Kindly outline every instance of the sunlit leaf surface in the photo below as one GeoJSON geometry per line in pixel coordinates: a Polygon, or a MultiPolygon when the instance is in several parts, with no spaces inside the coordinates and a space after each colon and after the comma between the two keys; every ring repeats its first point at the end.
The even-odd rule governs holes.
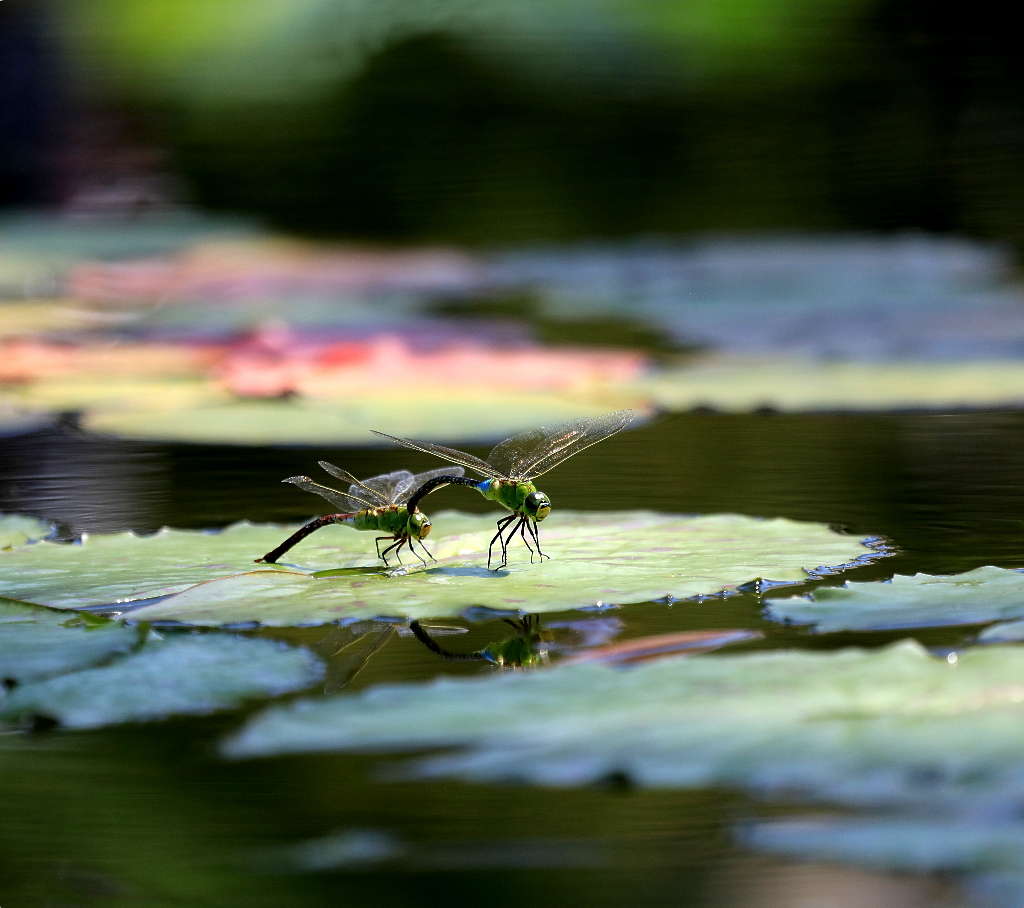
{"type": "Polygon", "coordinates": [[[896,575],[891,582],[850,582],[841,588],[823,587],[807,597],[772,599],[768,602],[767,617],[797,624],[811,624],[820,632],[886,629],[975,624],[1024,617],[1024,573],[991,566],[986,566],[961,574],[936,576],[926,574],[896,575]]]}
{"type": "Polygon", "coordinates": [[[0,598],[0,680],[21,683],[92,665],[115,654],[127,652],[140,642],[140,629],[94,616],[78,615],[0,598]]]}
{"type": "MultiPolygon", "coordinates": [[[[736,515],[689,517],[642,512],[584,512],[558,511],[542,525],[542,543],[552,559],[532,564],[521,539],[512,545],[507,569],[487,571],[487,545],[494,532],[493,517],[442,513],[435,515],[435,535],[429,540],[437,561],[425,569],[415,562],[408,572],[388,575],[379,571],[334,571],[315,576],[288,570],[252,572],[198,585],[174,597],[132,612],[132,620],[172,620],[204,625],[252,621],[273,625],[319,623],[354,617],[399,616],[423,618],[457,615],[472,606],[523,612],[540,612],[713,594],[759,578],[799,582],[820,565],[839,566],[871,554],[857,539],[838,534],[821,525],[780,519],[764,520],[736,515]]],[[[324,538],[302,544],[287,555],[305,570],[373,564],[371,535],[338,528],[331,536],[340,546],[333,552],[324,538]]],[[[208,536],[211,556],[217,549],[217,536],[208,536]]],[[[260,538],[266,539],[266,528],[259,528],[260,538]]],[[[291,530],[278,530],[282,538],[291,530]]]]}
{"type": "Polygon", "coordinates": [[[307,687],[322,676],[322,663],[306,649],[286,647],[273,641],[220,635],[176,636],[148,644],[142,650],[106,665],[22,685],[0,700],[0,720],[16,723],[35,716],[44,716],[68,727],[88,728],[121,722],[151,720],[174,714],[203,713],[233,706],[251,698],[269,696],[307,687]]]}
{"type": "Polygon", "coordinates": [[[1024,793],[1024,649],[991,646],[962,653],[958,661],[936,658],[910,640],[880,650],[786,651],[659,660],[623,670],[599,665],[562,666],[543,672],[380,686],[356,695],[270,708],[225,743],[225,753],[237,757],[304,751],[356,749],[386,751],[444,747],[456,750],[406,763],[406,769],[417,776],[451,776],[481,780],[519,779],[541,784],[582,785],[621,773],[640,785],[685,787],[738,786],[762,793],[797,794],[847,804],[996,807],[1024,793]]]}
{"type": "Polygon", "coordinates": [[[24,544],[26,542],[43,538],[51,531],[52,527],[49,523],[29,516],[13,514],[0,515],[0,550],[6,549],[24,544]]]}
{"type": "Polygon", "coordinates": [[[656,374],[629,387],[638,394],[649,394],[654,402],[670,409],[680,410],[703,406],[738,412],[765,407],[787,410],[848,410],[946,408],[967,408],[1018,405],[1024,402],[1024,364],[1017,360],[947,362],[943,363],[824,361],[776,356],[711,356],[656,374]]]}
{"type": "Polygon", "coordinates": [[[364,444],[380,442],[368,429],[383,424],[403,435],[442,437],[457,443],[496,439],[544,423],[556,423],[606,412],[623,398],[600,399],[542,394],[517,394],[481,395],[465,389],[427,389],[421,392],[412,388],[381,394],[365,393],[347,401],[296,399],[264,401],[218,401],[216,397],[187,409],[131,408],[97,409],[86,415],[85,426],[93,431],[133,438],[236,444],[364,444]]]}

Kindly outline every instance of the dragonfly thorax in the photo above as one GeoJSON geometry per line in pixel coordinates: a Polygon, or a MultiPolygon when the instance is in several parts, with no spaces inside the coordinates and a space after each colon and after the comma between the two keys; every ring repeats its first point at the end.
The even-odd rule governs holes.
{"type": "Polygon", "coordinates": [[[494,501],[512,512],[524,515],[539,521],[544,519],[550,513],[551,503],[546,493],[538,491],[533,482],[497,479],[490,479],[480,483],[477,488],[485,498],[494,501]]]}

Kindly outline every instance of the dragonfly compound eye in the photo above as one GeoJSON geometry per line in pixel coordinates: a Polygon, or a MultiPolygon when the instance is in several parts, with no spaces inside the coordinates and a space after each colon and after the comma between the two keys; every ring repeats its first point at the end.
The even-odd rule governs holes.
{"type": "Polygon", "coordinates": [[[432,527],[430,520],[424,517],[421,521],[418,521],[416,525],[418,529],[418,538],[422,539],[428,536],[432,527]]]}
{"type": "Polygon", "coordinates": [[[551,509],[551,503],[546,493],[540,492],[533,492],[528,495],[524,503],[527,513],[539,521],[547,517],[551,509]]]}

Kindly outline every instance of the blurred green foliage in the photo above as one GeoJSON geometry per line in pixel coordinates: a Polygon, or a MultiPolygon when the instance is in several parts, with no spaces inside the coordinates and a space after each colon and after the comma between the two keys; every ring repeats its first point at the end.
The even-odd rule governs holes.
{"type": "Polygon", "coordinates": [[[1005,17],[990,0],[966,13],[950,4],[875,0],[745,0],[732,4],[559,0],[547,3],[281,0],[249,5],[238,2],[89,0],[62,21],[92,92],[131,108],[158,143],[170,147],[200,201],[222,208],[255,210],[291,227],[349,234],[487,242],[665,231],[780,228],[961,230],[1022,240],[1017,213],[1024,191],[1015,163],[1024,144],[1024,106],[1010,86],[1020,83],[1020,53],[1005,17]]]}

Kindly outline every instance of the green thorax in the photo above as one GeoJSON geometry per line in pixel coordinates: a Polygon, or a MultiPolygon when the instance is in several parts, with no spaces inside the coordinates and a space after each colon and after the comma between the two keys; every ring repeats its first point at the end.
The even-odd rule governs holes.
{"type": "Polygon", "coordinates": [[[495,479],[482,481],[476,488],[484,497],[515,513],[523,513],[523,507],[527,496],[537,491],[536,487],[533,482],[495,479]]]}

